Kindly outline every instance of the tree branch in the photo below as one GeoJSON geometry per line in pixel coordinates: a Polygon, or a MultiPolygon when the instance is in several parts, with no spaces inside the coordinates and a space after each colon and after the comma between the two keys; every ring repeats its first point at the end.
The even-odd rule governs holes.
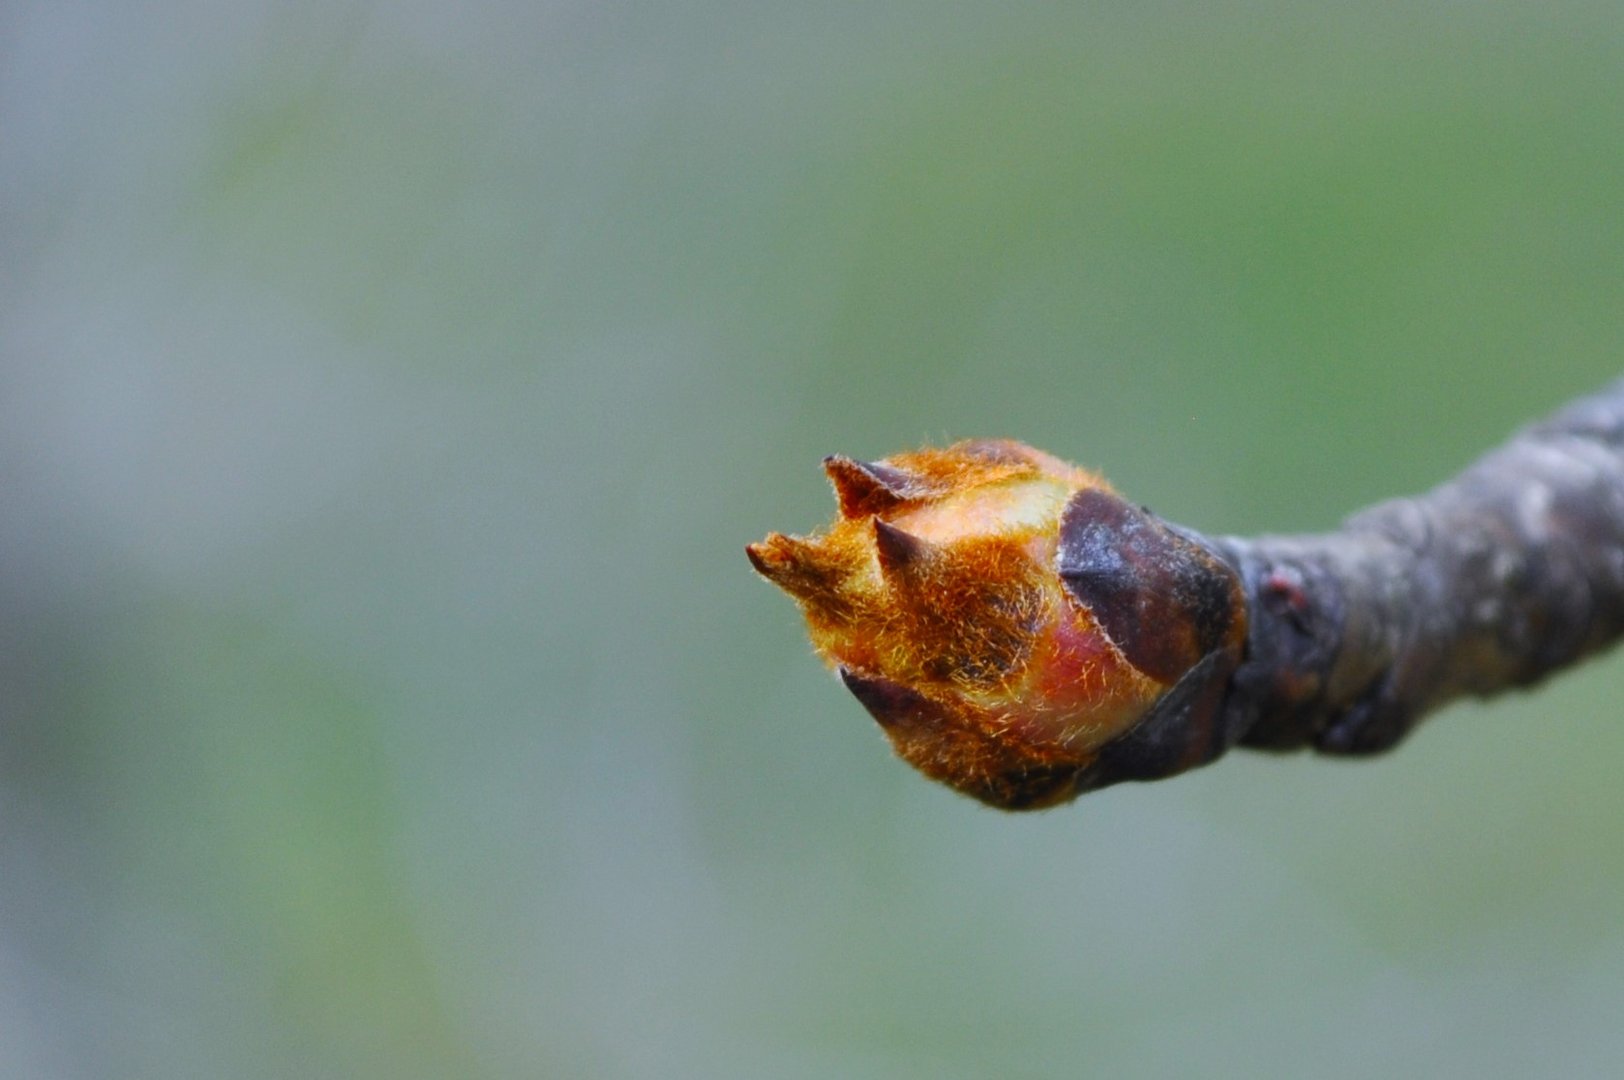
{"type": "Polygon", "coordinates": [[[1421,496],[1381,503],[1351,517],[1335,532],[1317,536],[1223,539],[1214,544],[1243,577],[1250,616],[1246,660],[1235,674],[1226,697],[1226,723],[1243,745],[1287,749],[1308,745],[1328,753],[1368,753],[1390,748],[1430,710],[1464,695],[1486,696],[1537,681],[1614,642],[1624,630],[1624,380],[1521,432],[1450,481],[1421,496]]]}
{"type": "Polygon", "coordinates": [[[746,549],[754,567],[799,602],[816,646],[910,764],[967,794],[1006,809],[1042,808],[1119,781],[1157,779],[1209,762],[1234,745],[1361,755],[1391,748],[1428,712],[1456,698],[1528,685],[1614,642],[1624,631],[1624,380],[1521,432],[1450,481],[1421,496],[1378,504],[1321,535],[1211,538],[1171,525],[1117,495],[1102,479],[1017,443],[983,440],[868,462],[826,459],[841,515],[826,532],[806,539],[774,534],[746,549]]]}

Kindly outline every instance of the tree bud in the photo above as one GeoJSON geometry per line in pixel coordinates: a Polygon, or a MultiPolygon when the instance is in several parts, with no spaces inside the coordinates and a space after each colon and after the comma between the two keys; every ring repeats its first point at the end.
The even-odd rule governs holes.
{"type": "Polygon", "coordinates": [[[867,463],[834,455],[823,462],[837,496],[840,516],[823,532],[804,539],[774,532],[745,550],[757,571],[790,594],[802,608],[815,648],[880,725],[900,756],[929,776],[996,807],[1022,809],[1050,806],[1111,782],[1168,775],[1208,760],[1226,746],[1218,719],[1225,684],[1239,659],[1247,625],[1243,596],[1236,573],[1207,547],[1117,496],[1102,478],[1015,441],[970,441],[867,463]]]}

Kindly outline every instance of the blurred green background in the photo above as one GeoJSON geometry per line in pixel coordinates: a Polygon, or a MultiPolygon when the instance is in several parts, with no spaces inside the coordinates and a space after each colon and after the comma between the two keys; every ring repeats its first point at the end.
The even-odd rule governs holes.
{"type": "Polygon", "coordinates": [[[105,4],[42,0],[0,6],[0,1062],[6,1077],[1270,1077],[1610,1075],[1624,1068],[1623,660],[1609,657],[1525,697],[1449,709],[1389,758],[1355,764],[1243,754],[1171,783],[1115,788],[1046,815],[1001,816],[926,783],[890,757],[871,722],[811,656],[792,605],[748,572],[743,542],[820,524],[833,507],[817,461],[969,436],[1014,436],[1090,466],[1169,518],[1216,533],[1327,528],[1359,504],[1435,484],[1520,423],[1616,375],[1624,333],[1624,20],[1615,4],[758,4],[717,2],[105,4]]]}

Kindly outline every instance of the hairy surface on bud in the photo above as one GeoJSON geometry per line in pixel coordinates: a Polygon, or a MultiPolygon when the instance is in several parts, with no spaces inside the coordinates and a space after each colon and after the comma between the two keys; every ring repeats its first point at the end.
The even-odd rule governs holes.
{"type": "MultiPolygon", "coordinates": [[[[823,461],[839,503],[839,516],[825,532],[804,538],[775,533],[746,549],[754,568],[799,602],[815,647],[882,727],[899,755],[930,776],[991,804],[1011,809],[1050,806],[1102,782],[1135,777],[1128,755],[1125,776],[1100,777],[1101,751],[1132,730],[1183,675],[1216,648],[1237,657],[1245,621],[1234,576],[1203,551],[1115,495],[1102,478],[1014,441],[978,441],[902,454],[872,464],[834,455],[823,461]]],[[[1151,771],[1189,767],[1195,756],[1158,739],[1151,771]]]]}

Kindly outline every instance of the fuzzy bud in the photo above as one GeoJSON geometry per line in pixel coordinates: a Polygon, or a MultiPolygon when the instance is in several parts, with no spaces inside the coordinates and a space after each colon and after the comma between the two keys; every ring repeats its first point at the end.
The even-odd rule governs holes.
{"type": "Polygon", "coordinates": [[[1247,622],[1239,580],[1230,567],[1200,543],[1117,496],[1102,478],[1015,441],[974,441],[867,462],[831,455],[823,465],[835,489],[840,514],[826,531],[806,539],[775,533],[745,549],[755,569],[798,601],[815,647],[882,728],[900,757],[932,777],[991,805],[1013,810],[1050,806],[1118,780],[1159,777],[1202,763],[1225,748],[1218,717],[1224,687],[1239,658],[1247,622]]]}

